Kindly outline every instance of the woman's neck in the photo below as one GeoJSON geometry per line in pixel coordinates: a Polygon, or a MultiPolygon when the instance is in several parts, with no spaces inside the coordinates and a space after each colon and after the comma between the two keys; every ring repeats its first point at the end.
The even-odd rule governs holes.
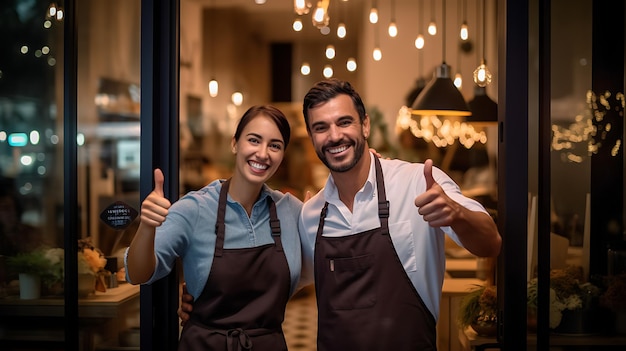
{"type": "Polygon", "coordinates": [[[240,203],[244,208],[250,217],[253,206],[259,197],[263,184],[261,183],[251,183],[239,176],[234,175],[232,176],[229,188],[229,193],[232,199],[240,203]]]}

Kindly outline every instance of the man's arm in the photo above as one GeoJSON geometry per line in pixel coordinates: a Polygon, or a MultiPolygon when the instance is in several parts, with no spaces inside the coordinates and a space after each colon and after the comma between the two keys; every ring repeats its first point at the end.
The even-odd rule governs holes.
{"type": "Polygon", "coordinates": [[[424,164],[424,175],[426,179],[427,187],[426,191],[415,198],[414,202],[419,214],[433,227],[449,226],[455,231],[464,247],[473,254],[480,257],[494,257],[499,254],[501,246],[501,238],[496,225],[491,216],[483,212],[470,210],[448,197],[439,184],[436,183],[432,175],[432,160],[427,160],[424,164]]]}

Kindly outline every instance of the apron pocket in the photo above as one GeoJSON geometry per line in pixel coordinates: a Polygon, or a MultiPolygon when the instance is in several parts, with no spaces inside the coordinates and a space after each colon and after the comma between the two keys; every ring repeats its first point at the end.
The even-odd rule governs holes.
{"type": "Polygon", "coordinates": [[[374,277],[374,272],[372,268],[375,256],[372,254],[347,258],[327,258],[328,267],[332,270],[327,273],[328,281],[327,288],[333,289],[327,296],[331,297],[329,302],[332,309],[338,310],[362,309],[371,307],[376,304],[376,293],[374,277]]]}

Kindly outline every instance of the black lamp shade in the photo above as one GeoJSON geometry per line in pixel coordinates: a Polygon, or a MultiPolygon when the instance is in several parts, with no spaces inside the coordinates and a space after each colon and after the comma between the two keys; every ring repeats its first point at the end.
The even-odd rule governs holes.
{"type": "Polygon", "coordinates": [[[413,104],[411,113],[415,115],[432,115],[455,116],[469,116],[472,114],[468,105],[465,101],[461,93],[454,84],[449,75],[450,67],[444,62],[442,65],[438,66],[434,77],[424,88],[419,94],[413,104]]]}
{"type": "Polygon", "coordinates": [[[492,100],[486,93],[485,87],[476,86],[474,90],[475,97],[469,102],[470,109],[473,115],[468,120],[468,122],[498,122],[497,103],[492,100]]]}

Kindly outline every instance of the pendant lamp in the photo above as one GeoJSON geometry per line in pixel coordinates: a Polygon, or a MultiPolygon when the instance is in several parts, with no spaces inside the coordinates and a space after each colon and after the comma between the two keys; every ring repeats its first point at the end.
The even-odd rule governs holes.
{"type": "Polygon", "coordinates": [[[469,105],[472,115],[467,121],[472,123],[476,122],[498,122],[497,104],[487,95],[485,87],[475,86],[474,89],[474,97],[469,103],[469,105]]]}
{"type": "Polygon", "coordinates": [[[443,12],[442,27],[442,51],[443,61],[441,65],[436,68],[433,79],[426,85],[413,104],[411,113],[415,115],[431,115],[454,116],[470,116],[471,112],[461,93],[456,87],[450,77],[450,66],[446,64],[445,59],[445,19],[446,15],[445,8],[445,0],[442,3],[443,12]]]}

